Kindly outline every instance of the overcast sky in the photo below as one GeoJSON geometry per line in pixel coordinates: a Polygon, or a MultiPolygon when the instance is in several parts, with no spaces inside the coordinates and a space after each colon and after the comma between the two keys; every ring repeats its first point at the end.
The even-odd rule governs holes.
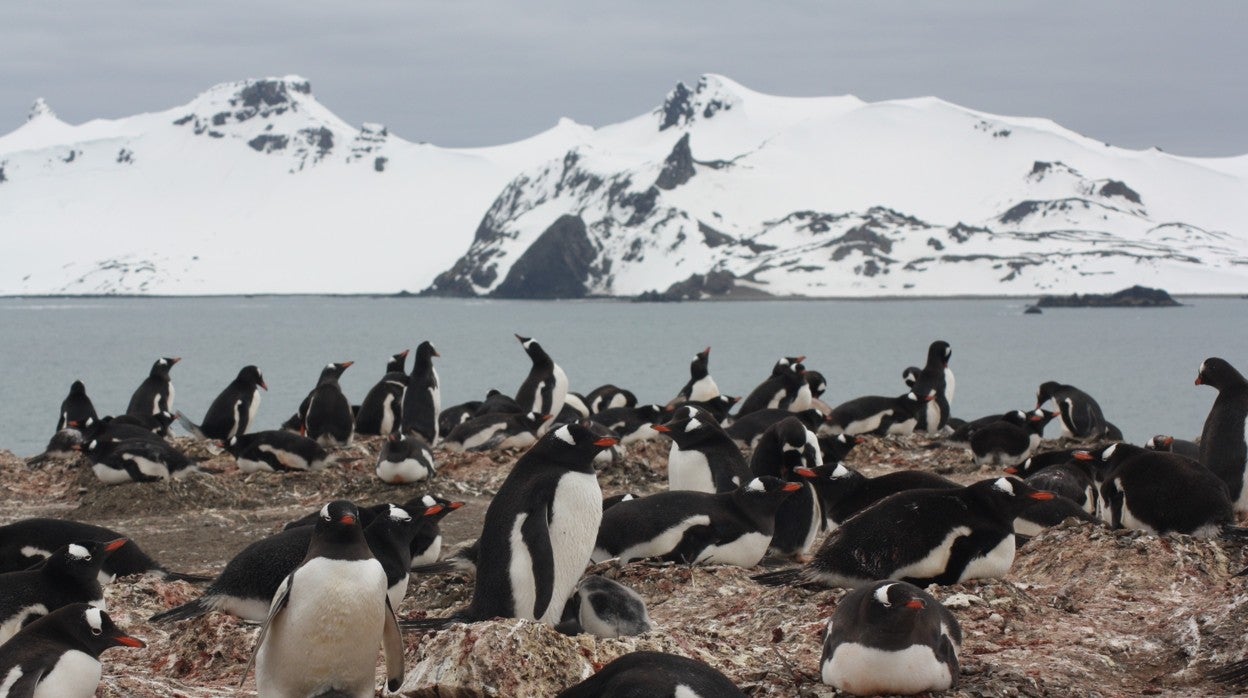
{"type": "Polygon", "coordinates": [[[614,2],[513,0],[185,1],[38,0],[0,2],[0,134],[21,125],[34,98],[44,96],[61,118],[71,122],[173,108],[217,82],[296,73],[309,79],[318,100],[349,122],[380,121],[405,139],[456,147],[510,142],[548,128],[562,115],[597,127],[652,110],[677,81],[693,82],[703,72],[721,73],[755,90],[780,95],[854,94],[868,100],[934,95],[971,108],[1002,114],[1048,117],[1083,134],[1118,145],[1194,155],[1248,154],[1248,2],[955,1],[890,2],[618,0],[614,2]]]}

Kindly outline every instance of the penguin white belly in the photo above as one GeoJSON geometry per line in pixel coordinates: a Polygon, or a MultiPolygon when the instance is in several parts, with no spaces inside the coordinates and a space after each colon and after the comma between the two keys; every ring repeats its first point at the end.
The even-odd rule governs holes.
{"type": "Polygon", "coordinates": [[[1158,531],[1151,525],[1138,518],[1131,510],[1125,492],[1122,492],[1121,480],[1116,480],[1115,484],[1122,494],[1121,511],[1120,519],[1123,528],[1143,531],[1149,534],[1158,534],[1158,531]]]}
{"type": "Polygon", "coordinates": [[[510,582],[514,613],[517,618],[535,620],[536,587],[533,571],[533,559],[522,533],[522,527],[530,514],[522,513],[515,518],[509,536],[509,546],[510,554],[508,576],[510,582]]]}
{"type": "Polygon", "coordinates": [[[95,694],[102,675],[102,666],[98,660],[83,652],[76,650],[70,650],[62,654],[58,661],[37,685],[33,693],[33,698],[92,698],[95,694]]]}
{"type": "Polygon", "coordinates": [[[286,608],[275,617],[257,657],[257,690],[261,696],[314,696],[331,688],[362,698],[374,696],[377,658],[385,622],[386,577],[380,563],[374,559],[350,561],[314,558],[296,570],[286,608]]]}
{"type": "Polygon", "coordinates": [[[946,402],[950,404],[953,402],[956,390],[956,382],[953,371],[947,367],[944,370],[945,383],[946,381],[945,394],[946,402]]]}
{"type": "Polygon", "coordinates": [[[410,575],[405,574],[386,590],[387,596],[392,609],[398,608],[406,595],[410,575]]]}
{"type": "Polygon", "coordinates": [[[269,463],[259,460],[248,459],[240,456],[235,460],[241,472],[249,474],[259,472],[275,472],[269,463]]]}
{"type": "Polygon", "coordinates": [[[395,396],[388,392],[384,397],[381,409],[382,418],[379,427],[379,434],[386,435],[393,433],[395,420],[394,419],[395,412],[394,408],[395,396]]]}
{"type": "Polygon", "coordinates": [[[893,415],[893,411],[889,409],[869,416],[863,419],[852,421],[842,429],[840,433],[842,432],[848,435],[855,435],[871,433],[878,429],[884,417],[893,415]]]}
{"type": "MultiPolygon", "coordinates": [[[[1241,474],[1241,487],[1239,495],[1233,505],[1233,511],[1237,512],[1248,511],[1248,465],[1246,465],[1241,474]]],[[[1244,434],[1248,436],[1248,419],[1245,419],[1244,434]]]]}
{"type": "Polygon", "coordinates": [[[804,383],[799,389],[788,408],[790,412],[798,413],[811,408],[812,404],[812,397],[809,385],[804,383]]]}
{"type": "Polygon", "coordinates": [[[938,432],[940,428],[941,412],[940,407],[934,399],[926,403],[925,409],[926,411],[926,425],[927,433],[934,434],[938,432]]]}
{"type": "Polygon", "coordinates": [[[38,617],[48,615],[48,610],[44,604],[36,603],[23,608],[18,611],[1,625],[0,623],[0,643],[5,642],[19,631],[23,626],[24,621],[29,617],[38,617]]]}
{"type": "Polygon", "coordinates": [[[24,674],[19,666],[13,666],[0,683],[0,698],[8,698],[9,694],[13,687],[24,674]]]}
{"type": "Polygon", "coordinates": [[[468,451],[482,447],[492,440],[496,434],[506,428],[506,422],[498,422],[500,423],[490,424],[463,440],[462,445],[463,450],[468,451]]]}
{"type": "Polygon", "coordinates": [[[659,433],[652,428],[652,424],[646,423],[636,430],[622,437],[620,445],[626,446],[632,443],[652,440],[657,438],[659,433]]]}
{"type": "Polygon", "coordinates": [[[434,563],[439,559],[442,547],[442,536],[439,535],[434,538],[433,542],[429,545],[427,549],[418,556],[413,557],[411,563],[411,568],[434,563]]]}
{"type": "Polygon", "coordinates": [[[772,536],[761,533],[754,532],[743,534],[733,541],[718,545],[709,545],[700,553],[697,559],[698,563],[733,565],[743,567],[753,567],[761,560],[771,542],[772,536]]]}
{"type": "Polygon", "coordinates": [[[238,435],[238,429],[241,422],[241,400],[236,400],[232,411],[233,413],[233,420],[229,431],[226,436],[226,441],[231,437],[238,435]]]}
{"type": "Polygon", "coordinates": [[[511,435],[499,442],[497,448],[502,449],[518,449],[527,448],[537,442],[537,436],[528,430],[520,433],[511,435]]]}
{"type": "Polygon", "coordinates": [[[720,390],[712,377],[708,375],[695,382],[691,387],[689,400],[695,402],[704,402],[715,398],[720,395],[720,390]]]}
{"type": "MultiPolygon", "coordinates": [[[[566,400],[569,388],[569,380],[565,372],[558,364],[553,364],[552,373],[554,383],[552,393],[552,405],[549,414],[558,415],[562,408],[566,400]]],[[[550,420],[544,424],[548,425],[554,420],[550,420]]]]}
{"type": "Polygon", "coordinates": [[[167,465],[159,461],[155,461],[128,453],[124,453],[121,457],[134,463],[142,474],[163,479],[168,479],[170,475],[167,465]]]}
{"type": "Polygon", "coordinates": [[[440,437],[439,426],[439,418],[441,410],[440,383],[436,371],[434,369],[433,374],[434,384],[429,388],[433,410],[432,416],[434,433],[431,445],[436,445],[440,437]]]}
{"type": "Polygon", "coordinates": [[[912,434],[917,426],[917,418],[912,418],[902,421],[892,423],[887,431],[887,435],[898,435],[907,436],[912,434]]]}
{"type": "Polygon", "coordinates": [[[92,466],[93,472],[102,483],[108,485],[113,485],[132,482],[130,475],[124,470],[111,467],[103,463],[97,463],[92,466]]]}
{"type": "Polygon", "coordinates": [[[698,514],[684,519],[653,538],[633,544],[620,551],[618,555],[614,556],[607,550],[600,548],[595,549],[591,561],[596,563],[617,557],[623,565],[633,560],[664,555],[673,551],[681,541],[688,529],[697,526],[710,526],[710,517],[704,514],[698,514]]]}
{"type": "Polygon", "coordinates": [[[253,391],[252,399],[249,404],[248,411],[248,427],[250,428],[255,424],[255,420],[261,400],[261,392],[258,388],[253,391]]]}
{"type": "Polygon", "coordinates": [[[936,546],[925,554],[923,558],[898,569],[887,577],[894,579],[901,579],[905,577],[922,578],[928,578],[937,576],[944,572],[948,564],[952,546],[958,538],[969,535],[972,530],[967,526],[957,526],[948,532],[944,539],[936,546]]]}
{"type": "Polygon", "coordinates": [[[554,578],[551,602],[541,620],[552,625],[560,622],[566,602],[589,563],[602,517],[602,491],[594,473],[567,472],[560,477],[554,494],[549,525],[554,565],[554,578]]]}
{"type": "Polygon", "coordinates": [[[206,603],[213,608],[230,614],[243,619],[258,623],[262,623],[267,617],[270,605],[269,600],[255,599],[247,599],[231,596],[222,595],[205,599],[206,603]]]}
{"type": "Polygon", "coordinates": [[[668,464],[669,490],[690,490],[711,493],[715,493],[715,485],[708,460],[702,452],[695,450],[683,451],[673,442],[670,452],[668,464]]]}
{"type": "Polygon", "coordinates": [[[1039,524],[1024,518],[1021,516],[1014,519],[1012,523],[1012,528],[1015,534],[1031,537],[1038,535],[1045,529],[1039,524]]]}
{"type": "Polygon", "coordinates": [[[409,458],[399,462],[381,460],[377,465],[376,474],[382,481],[392,484],[401,484],[422,481],[428,478],[429,470],[424,463],[414,458],[409,458]]]}
{"type": "Polygon", "coordinates": [[[769,409],[778,409],[786,393],[785,389],[779,389],[769,400],[766,406],[769,409]]]}
{"type": "MultiPolygon", "coordinates": [[[[174,403],[175,391],[174,384],[170,381],[167,385],[167,397],[164,409],[172,411],[174,403]]],[[[159,394],[156,399],[156,407],[153,413],[158,414],[163,410],[159,405],[159,394]]]]}
{"type": "Polygon", "coordinates": [[[1098,509],[1096,492],[1094,487],[1090,485],[1085,488],[1085,501],[1082,506],[1086,512],[1095,516],[1098,509]]]}
{"type": "Polygon", "coordinates": [[[605,409],[618,408],[622,408],[627,406],[627,397],[622,393],[613,394],[611,398],[605,409]]]}
{"type": "Polygon", "coordinates": [[[905,694],[948,689],[954,680],[948,666],[937,659],[932,649],[924,645],[913,645],[899,651],[889,651],[846,641],[836,647],[831,657],[823,661],[821,672],[823,683],[856,695],[905,694]]]}
{"type": "Polygon", "coordinates": [[[971,579],[1000,578],[1005,576],[1009,572],[1015,556],[1016,548],[1014,535],[1010,534],[1006,536],[984,556],[975,558],[970,561],[959,577],[959,581],[971,579]]]}

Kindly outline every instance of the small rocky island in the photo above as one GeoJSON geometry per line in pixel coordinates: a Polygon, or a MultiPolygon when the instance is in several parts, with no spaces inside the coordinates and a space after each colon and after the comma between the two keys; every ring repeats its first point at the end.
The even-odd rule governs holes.
{"type": "Polygon", "coordinates": [[[1074,294],[1067,296],[1046,295],[1041,297],[1034,307],[1041,308],[1108,307],[1175,307],[1183,305],[1175,301],[1166,290],[1145,287],[1137,285],[1111,294],[1074,294]]]}

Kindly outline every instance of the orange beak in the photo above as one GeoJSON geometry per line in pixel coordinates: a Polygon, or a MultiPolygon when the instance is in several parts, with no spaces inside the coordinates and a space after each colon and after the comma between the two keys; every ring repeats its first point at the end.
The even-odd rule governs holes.
{"type": "Polygon", "coordinates": [[[920,610],[925,608],[925,602],[920,599],[912,599],[905,604],[905,608],[920,610]]]}
{"type": "Polygon", "coordinates": [[[105,553],[111,553],[117,550],[123,546],[129,541],[125,538],[121,538],[108,542],[105,546],[105,553]]]}
{"type": "Polygon", "coordinates": [[[595,446],[604,448],[613,446],[618,443],[618,439],[610,437],[603,437],[593,442],[595,446]]]}
{"type": "Polygon", "coordinates": [[[114,638],[113,640],[117,645],[135,648],[145,648],[146,644],[140,639],[124,635],[114,638]]]}
{"type": "Polygon", "coordinates": [[[541,415],[540,421],[544,421],[542,422],[548,421],[553,419],[555,415],[551,414],[541,415]]]}
{"type": "Polygon", "coordinates": [[[800,490],[802,487],[802,483],[791,482],[786,484],[782,487],[782,491],[791,493],[800,490]]]}
{"type": "Polygon", "coordinates": [[[793,472],[801,477],[808,479],[813,479],[817,477],[817,473],[813,470],[808,468],[801,467],[799,468],[795,468],[793,472]]]}
{"type": "Polygon", "coordinates": [[[1006,474],[1013,475],[1018,475],[1019,469],[1015,466],[1005,467],[1004,471],[1006,474]]]}
{"type": "Polygon", "coordinates": [[[266,391],[268,390],[267,385],[263,380],[259,383],[259,387],[260,387],[266,391]]]}
{"type": "Polygon", "coordinates": [[[352,361],[346,361],[341,364],[344,370],[352,366],[354,362],[352,361]]]}
{"type": "Polygon", "coordinates": [[[425,516],[432,516],[442,512],[445,507],[441,504],[437,504],[426,509],[424,513],[425,516]]]}
{"type": "Polygon", "coordinates": [[[345,515],[338,520],[345,525],[354,525],[356,521],[355,517],[351,515],[345,515]]]}
{"type": "Polygon", "coordinates": [[[1071,455],[1075,460],[1087,462],[1095,460],[1094,456],[1090,452],[1083,450],[1076,451],[1071,455]]]}
{"type": "Polygon", "coordinates": [[[451,502],[448,506],[451,510],[455,510],[465,506],[466,502],[451,502]]]}
{"type": "Polygon", "coordinates": [[[651,427],[654,430],[661,433],[671,433],[671,428],[665,425],[655,425],[651,427]]]}
{"type": "Polygon", "coordinates": [[[1028,497],[1034,500],[1041,501],[1048,501],[1054,499],[1055,495],[1051,492],[1045,491],[1038,491],[1029,494],[1028,497]]]}
{"type": "Polygon", "coordinates": [[[1200,375],[1198,375],[1195,380],[1194,384],[1197,385],[1202,385],[1205,383],[1200,375]]]}

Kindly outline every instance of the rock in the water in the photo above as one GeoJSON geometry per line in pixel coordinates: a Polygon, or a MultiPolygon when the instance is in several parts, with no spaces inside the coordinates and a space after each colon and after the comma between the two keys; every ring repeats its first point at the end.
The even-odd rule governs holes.
{"type": "Polygon", "coordinates": [[[1035,307],[1041,308],[1064,307],[1176,307],[1181,305],[1164,290],[1145,287],[1137,285],[1112,294],[1089,294],[1085,295],[1073,294],[1069,296],[1041,296],[1035,307]]]}

